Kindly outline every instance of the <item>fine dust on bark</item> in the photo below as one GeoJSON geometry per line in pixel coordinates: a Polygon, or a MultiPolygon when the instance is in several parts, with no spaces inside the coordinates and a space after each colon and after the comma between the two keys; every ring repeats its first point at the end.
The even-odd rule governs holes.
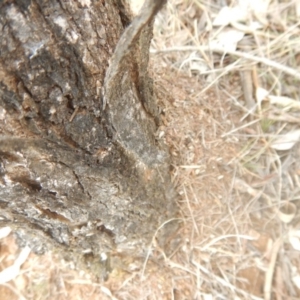
{"type": "MultiPolygon", "coordinates": [[[[154,138],[159,121],[158,111],[152,95],[152,84],[147,72],[149,43],[151,39],[153,18],[165,1],[146,1],[141,14],[132,21],[129,11],[121,0],[95,1],[82,0],[78,1],[1,1],[0,8],[0,28],[1,32],[0,49],[0,188],[1,226],[8,225],[15,228],[21,244],[29,243],[35,252],[43,252],[46,245],[53,245],[100,261],[100,253],[109,253],[118,249],[130,249],[135,245],[143,245],[149,242],[159,225],[173,217],[176,212],[169,174],[168,151],[154,138]]],[[[165,227],[160,242],[164,244],[169,231],[176,225],[171,222],[165,227]]]]}

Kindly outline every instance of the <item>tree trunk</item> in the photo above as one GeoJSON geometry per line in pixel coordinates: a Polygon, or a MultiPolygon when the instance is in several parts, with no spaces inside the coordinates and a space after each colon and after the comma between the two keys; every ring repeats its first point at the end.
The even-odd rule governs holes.
{"type": "Polygon", "coordinates": [[[7,0],[0,3],[0,25],[1,29],[0,50],[0,189],[1,223],[16,228],[20,238],[30,242],[35,251],[43,251],[44,240],[76,253],[91,254],[95,256],[120,248],[130,248],[134,244],[142,245],[150,240],[158,226],[173,216],[175,211],[170,193],[172,189],[169,174],[168,152],[155,138],[159,117],[152,89],[152,82],[147,73],[149,45],[152,35],[153,18],[165,1],[151,0],[146,2],[139,15],[131,22],[130,12],[121,0],[85,0],[71,1],[45,0],[31,1],[7,0]]]}

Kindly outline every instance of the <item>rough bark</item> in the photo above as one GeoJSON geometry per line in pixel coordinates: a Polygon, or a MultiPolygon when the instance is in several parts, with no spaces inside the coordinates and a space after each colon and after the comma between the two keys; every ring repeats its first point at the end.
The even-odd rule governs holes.
{"type": "Polygon", "coordinates": [[[0,4],[0,176],[0,216],[2,225],[10,225],[17,229],[19,237],[30,242],[35,251],[42,251],[45,239],[74,252],[97,255],[121,248],[129,248],[133,245],[147,243],[161,223],[174,215],[174,205],[170,194],[172,190],[169,175],[168,153],[155,138],[159,117],[152,89],[152,82],[147,73],[149,45],[151,39],[153,18],[165,1],[147,1],[140,15],[131,22],[130,13],[121,0],[82,0],[74,1],[42,0],[30,1],[6,0],[0,4]]]}

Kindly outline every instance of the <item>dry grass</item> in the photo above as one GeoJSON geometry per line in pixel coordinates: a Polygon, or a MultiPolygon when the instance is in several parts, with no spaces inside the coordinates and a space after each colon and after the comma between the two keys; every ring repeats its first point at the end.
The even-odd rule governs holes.
{"type": "MultiPolygon", "coordinates": [[[[300,187],[299,107],[300,51],[299,1],[272,1],[264,10],[264,4],[271,1],[251,1],[252,5],[259,2],[259,7],[254,6],[247,10],[242,20],[235,19],[236,12],[227,21],[230,10],[221,19],[217,17],[223,5],[228,2],[231,8],[236,6],[238,1],[169,0],[168,5],[157,19],[152,47],[152,70],[156,83],[156,92],[163,110],[163,123],[157,135],[169,145],[172,156],[172,177],[178,192],[182,226],[178,234],[180,238],[178,246],[172,254],[168,255],[153,242],[149,247],[147,259],[129,258],[130,269],[121,266],[114,269],[106,283],[97,283],[87,274],[71,270],[72,266],[52,254],[37,258],[32,254],[23,266],[18,277],[1,288],[8,296],[2,299],[113,299],[299,299],[300,295],[300,217],[299,213],[300,187]]],[[[8,265],[18,250],[9,235],[1,249],[2,268],[8,265]]],[[[239,1],[244,4],[249,1],[239,1]]]]}

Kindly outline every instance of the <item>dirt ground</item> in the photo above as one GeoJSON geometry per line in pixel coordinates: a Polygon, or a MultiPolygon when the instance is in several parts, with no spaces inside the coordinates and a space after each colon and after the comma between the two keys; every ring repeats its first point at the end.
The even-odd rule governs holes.
{"type": "MultiPolygon", "coordinates": [[[[162,123],[156,137],[168,145],[172,159],[172,179],[178,193],[177,203],[180,209],[180,228],[172,241],[175,245],[173,253],[167,253],[157,245],[154,237],[145,257],[112,258],[113,269],[106,282],[100,282],[90,274],[77,270],[73,264],[50,252],[38,257],[32,253],[25,257],[17,276],[0,286],[1,299],[201,299],[205,300],[222,299],[300,299],[300,196],[300,176],[299,86],[300,74],[299,29],[300,1],[262,1],[255,6],[256,1],[243,1],[225,1],[171,0],[157,18],[152,46],[151,74],[155,81],[155,93],[162,111],[162,123]],[[230,22],[226,19],[238,6],[241,12],[247,12],[243,18],[232,21],[237,12],[233,12],[230,22]],[[226,17],[219,13],[227,6],[226,17]],[[219,37],[218,44],[212,44],[219,37]],[[220,36],[223,32],[230,35],[220,36]]],[[[16,262],[22,250],[17,247],[12,233],[1,239],[0,258],[0,279],[6,276],[4,272],[16,262]]]]}

